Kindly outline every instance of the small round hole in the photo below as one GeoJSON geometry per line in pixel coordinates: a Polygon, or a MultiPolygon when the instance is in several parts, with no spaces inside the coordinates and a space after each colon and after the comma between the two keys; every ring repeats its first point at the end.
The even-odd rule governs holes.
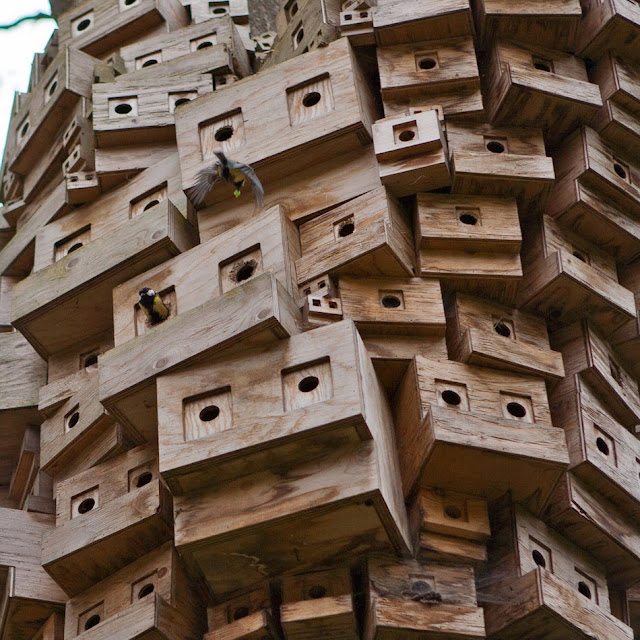
{"type": "Polygon", "coordinates": [[[102,618],[98,615],[92,615],[86,622],[84,627],[86,631],[87,630],[90,629],[96,626],[100,623],[101,619],[102,618]]]}
{"type": "Polygon", "coordinates": [[[429,70],[435,68],[437,64],[436,60],[432,58],[428,57],[420,59],[420,60],[418,64],[419,68],[423,70],[429,70]]]}
{"type": "Polygon", "coordinates": [[[237,272],[235,278],[237,282],[241,282],[249,279],[253,274],[255,270],[255,266],[250,263],[245,263],[237,272]]]}
{"type": "Polygon", "coordinates": [[[185,98],[180,98],[175,101],[175,105],[174,105],[176,108],[191,101],[189,98],[183,97],[185,98]]]}
{"type": "Polygon", "coordinates": [[[212,13],[216,15],[221,15],[226,13],[226,9],[223,7],[217,7],[212,10],[212,13]]]}
{"type": "Polygon", "coordinates": [[[517,418],[522,418],[526,415],[526,411],[525,407],[521,404],[516,402],[509,402],[506,407],[509,414],[517,418]]]}
{"type": "Polygon", "coordinates": [[[23,137],[26,135],[29,129],[29,122],[25,123],[20,132],[23,137]]]}
{"type": "Polygon", "coordinates": [[[233,126],[227,125],[217,129],[214,135],[215,140],[219,142],[223,142],[228,140],[234,135],[234,131],[233,126]]]}
{"type": "Polygon", "coordinates": [[[549,65],[545,63],[541,62],[537,62],[535,63],[534,64],[534,68],[547,72],[551,72],[551,69],[549,65]]]}
{"type": "Polygon", "coordinates": [[[296,15],[298,11],[298,7],[297,3],[294,3],[291,8],[290,11],[290,16],[292,17],[296,15]]]}
{"type": "Polygon", "coordinates": [[[624,168],[618,163],[614,163],[613,167],[616,174],[620,177],[626,180],[627,174],[624,168]]]}
{"type": "Polygon", "coordinates": [[[415,137],[415,132],[411,130],[407,130],[401,132],[398,137],[400,141],[404,142],[408,142],[414,139],[415,137]]]}
{"type": "Polygon", "coordinates": [[[309,589],[308,594],[311,599],[317,599],[325,597],[327,593],[327,589],[321,585],[315,585],[309,589]]]}
{"type": "Polygon", "coordinates": [[[58,85],[56,81],[54,81],[51,85],[48,92],[48,95],[51,96],[55,93],[56,90],[58,85]]]}
{"type": "Polygon", "coordinates": [[[343,224],[340,228],[337,234],[341,237],[345,237],[352,234],[355,230],[355,226],[352,222],[348,222],[343,224]]]}
{"type": "Polygon", "coordinates": [[[596,440],[596,445],[599,451],[604,454],[608,456],[610,451],[609,447],[602,437],[598,437],[596,440]]]}
{"type": "Polygon", "coordinates": [[[213,43],[210,41],[203,41],[197,46],[197,50],[202,50],[213,46],[213,43]]]}
{"type": "Polygon", "coordinates": [[[249,614],[249,608],[245,606],[244,606],[236,608],[233,612],[233,613],[232,617],[234,621],[237,620],[247,617],[249,614]]]}
{"type": "Polygon", "coordinates": [[[464,213],[459,216],[460,223],[461,222],[467,225],[473,225],[477,224],[477,217],[469,213],[464,213]]]}
{"type": "Polygon", "coordinates": [[[130,113],[133,109],[133,108],[130,104],[124,103],[116,106],[115,106],[114,110],[117,114],[121,115],[125,115],[130,113]]]}
{"type": "Polygon", "coordinates": [[[382,298],[381,302],[383,307],[392,309],[397,308],[401,306],[401,300],[397,296],[391,295],[387,295],[382,298]]]}
{"type": "Polygon", "coordinates": [[[504,323],[503,322],[499,322],[495,324],[494,328],[495,332],[504,337],[510,337],[511,333],[511,329],[504,323]]]}
{"type": "Polygon", "coordinates": [[[78,182],[78,180],[79,180],[77,176],[71,176],[70,179],[71,182],[74,183],[78,182]]]}
{"type": "Polygon", "coordinates": [[[92,510],[95,506],[95,500],[92,498],[87,498],[80,503],[78,507],[78,511],[80,514],[84,514],[92,510]]]}
{"type": "Polygon", "coordinates": [[[573,254],[573,256],[577,258],[579,260],[586,263],[587,261],[584,255],[578,251],[574,251],[573,254]]]}
{"type": "Polygon", "coordinates": [[[304,36],[304,29],[300,29],[297,35],[296,36],[296,41],[298,44],[303,40],[304,36]]]}
{"type": "Polygon", "coordinates": [[[144,68],[148,67],[158,64],[158,60],[154,59],[150,59],[146,61],[142,64],[143,69],[144,68]]]}
{"type": "Polygon", "coordinates": [[[148,484],[152,481],[153,477],[152,473],[147,471],[143,473],[137,478],[136,483],[136,488],[140,488],[148,484]]]}
{"type": "Polygon", "coordinates": [[[486,144],[487,151],[488,150],[493,153],[503,153],[505,150],[505,146],[501,143],[497,141],[491,141],[486,144]]]}
{"type": "Polygon", "coordinates": [[[153,584],[151,583],[147,583],[149,584],[146,584],[139,590],[138,595],[138,599],[141,599],[154,592],[155,588],[153,584]]]}
{"type": "Polygon", "coordinates": [[[78,422],[80,417],[79,412],[74,412],[69,419],[68,424],[68,428],[72,428],[76,426],[78,422]]]}
{"type": "Polygon", "coordinates": [[[91,26],[91,20],[87,18],[83,20],[77,25],[77,31],[81,31],[80,32],[85,30],[91,26]]]}
{"type": "Polygon", "coordinates": [[[92,354],[88,356],[87,356],[84,361],[84,367],[86,368],[97,364],[98,362],[98,354],[92,354]]]}
{"type": "Polygon", "coordinates": [[[153,207],[159,204],[159,200],[155,199],[151,201],[144,206],[143,211],[147,211],[153,207]]]}
{"type": "Polygon", "coordinates": [[[533,550],[532,553],[532,557],[536,565],[541,566],[539,567],[545,568],[546,566],[546,561],[544,557],[541,552],[537,550],[533,550]]]}
{"type": "Polygon", "coordinates": [[[548,317],[551,320],[557,320],[561,317],[562,313],[560,309],[554,309],[549,312],[548,317]]]}
{"type": "Polygon", "coordinates": [[[457,519],[461,518],[462,514],[461,509],[454,505],[449,505],[445,507],[445,513],[449,518],[453,519],[457,519]]]}
{"type": "Polygon", "coordinates": [[[302,102],[303,106],[308,108],[313,106],[319,103],[322,97],[320,93],[316,91],[308,93],[303,97],[302,102]]]}
{"type": "Polygon", "coordinates": [[[71,253],[81,248],[84,245],[80,242],[74,244],[68,249],[67,254],[71,253]]]}
{"type": "Polygon", "coordinates": [[[458,406],[461,402],[461,398],[459,394],[452,390],[446,390],[441,393],[442,399],[448,404],[454,406],[458,406]]]}
{"type": "Polygon", "coordinates": [[[204,422],[208,422],[216,419],[220,415],[220,410],[218,406],[214,405],[209,406],[205,407],[200,411],[199,416],[200,420],[204,422]]]}
{"type": "Polygon", "coordinates": [[[591,590],[587,584],[583,581],[578,582],[578,591],[587,598],[590,599],[592,598],[592,594],[591,590]]]}
{"type": "Polygon", "coordinates": [[[319,383],[319,379],[314,376],[307,376],[298,383],[298,388],[301,392],[306,393],[310,392],[314,390],[318,387],[319,383]]]}
{"type": "Polygon", "coordinates": [[[124,2],[125,6],[130,6],[134,4],[137,0],[125,0],[124,2]]]}

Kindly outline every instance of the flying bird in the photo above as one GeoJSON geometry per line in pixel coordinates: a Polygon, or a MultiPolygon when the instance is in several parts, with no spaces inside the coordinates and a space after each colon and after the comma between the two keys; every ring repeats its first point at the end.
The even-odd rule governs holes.
{"type": "Polygon", "coordinates": [[[262,207],[264,192],[263,187],[254,170],[247,164],[237,162],[229,158],[221,151],[215,151],[214,153],[218,159],[212,166],[202,170],[198,173],[196,184],[189,190],[189,196],[196,207],[203,202],[206,196],[213,188],[216,182],[220,180],[233,184],[235,188],[234,194],[237,199],[240,195],[246,179],[250,182],[258,208],[262,207]]]}
{"type": "Polygon", "coordinates": [[[169,310],[165,305],[160,296],[151,288],[146,287],[139,290],[139,303],[141,307],[148,319],[150,324],[154,325],[166,320],[169,314],[169,310]]]}

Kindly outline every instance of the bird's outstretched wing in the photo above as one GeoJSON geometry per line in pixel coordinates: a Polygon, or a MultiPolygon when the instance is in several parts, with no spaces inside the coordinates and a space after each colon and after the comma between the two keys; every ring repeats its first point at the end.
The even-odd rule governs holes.
{"type": "Polygon", "coordinates": [[[242,172],[250,182],[257,203],[258,209],[262,208],[264,197],[264,188],[252,167],[247,164],[233,162],[233,168],[242,172]]]}
{"type": "Polygon", "coordinates": [[[218,166],[218,163],[214,163],[211,167],[205,168],[198,173],[196,182],[194,186],[187,190],[187,195],[194,205],[197,206],[203,202],[206,196],[212,189],[214,185],[219,179],[217,170],[218,166]]]}

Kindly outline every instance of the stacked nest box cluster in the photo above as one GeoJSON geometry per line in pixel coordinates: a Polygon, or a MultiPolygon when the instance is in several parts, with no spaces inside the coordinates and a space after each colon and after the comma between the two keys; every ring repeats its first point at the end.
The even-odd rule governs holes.
{"type": "Polygon", "coordinates": [[[0,640],[632,640],[640,637],[640,160],[640,3],[630,0],[286,0],[272,17],[276,33],[251,33],[253,4],[244,0],[89,0],[54,4],[59,25],[44,53],[35,55],[28,92],[16,95],[2,164],[0,234],[0,640]],[[200,172],[215,163],[218,152],[253,167],[265,189],[264,204],[220,181],[200,203],[189,198],[200,172]],[[158,293],[169,314],[152,325],[138,299],[145,286],[158,293]]]}

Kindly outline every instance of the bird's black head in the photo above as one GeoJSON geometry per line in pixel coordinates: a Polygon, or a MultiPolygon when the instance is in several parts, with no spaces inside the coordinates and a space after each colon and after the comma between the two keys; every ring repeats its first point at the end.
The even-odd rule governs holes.
{"type": "Polygon", "coordinates": [[[152,289],[147,287],[143,287],[139,292],[139,295],[141,300],[152,300],[156,297],[156,292],[152,289]]]}

